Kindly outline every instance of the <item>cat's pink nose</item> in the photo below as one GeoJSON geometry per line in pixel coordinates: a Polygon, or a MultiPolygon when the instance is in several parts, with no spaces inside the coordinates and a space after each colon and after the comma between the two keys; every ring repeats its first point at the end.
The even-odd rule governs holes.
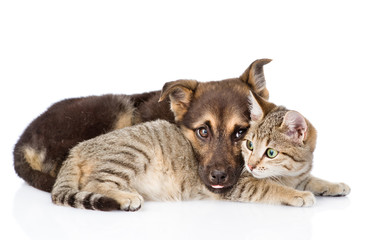
{"type": "Polygon", "coordinates": [[[252,165],[248,164],[249,169],[252,171],[254,167],[252,165]]]}

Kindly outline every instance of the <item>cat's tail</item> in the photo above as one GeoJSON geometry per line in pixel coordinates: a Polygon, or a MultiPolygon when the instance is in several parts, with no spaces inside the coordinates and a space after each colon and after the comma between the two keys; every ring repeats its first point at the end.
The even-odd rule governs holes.
{"type": "Polygon", "coordinates": [[[120,210],[120,204],[114,199],[101,194],[87,191],[79,191],[79,182],[81,178],[81,173],[79,167],[73,163],[67,161],[66,164],[64,164],[60,171],[59,175],[54,185],[51,193],[52,195],[52,202],[58,205],[68,206],[76,208],[96,210],[107,211],[116,210],[120,210]]]}
{"type": "Polygon", "coordinates": [[[58,192],[52,191],[52,202],[58,205],[68,206],[76,208],[106,211],[117,210],[121,209],[120,208],[120,204],[115,200],[109,197],[96,193],[65,188],[66,189],[61,189],[57,188],[58,192]]]}

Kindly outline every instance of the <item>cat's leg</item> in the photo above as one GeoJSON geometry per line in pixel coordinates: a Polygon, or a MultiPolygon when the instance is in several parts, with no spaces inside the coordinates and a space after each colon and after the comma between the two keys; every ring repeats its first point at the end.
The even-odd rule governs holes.
{"type": "Polygon", "coordinates": [[[305,182],[298,187],[298,189],[302,189],[308,191],[310,191],[316,195],[323,196],[344,196],[349,194],[350,192],[350,188],[347,184],[343,183],[332,183],[328,181],[314,177],[315,176],[310,176],[305,182]]]}
{"type": "Polygon", "coordinates": [[[225,199],[234,201],[247,202],[256,202],[281,205],[286,205],[300,207],[306,207],[311,206],[315,204],[315,198],[312,192],[306,191],[300,191],[280,184],[273,181],[269,179],[257,179],[251,176],[242,177],[237,184],[229,193],[225,194],[225,199]]]}
{"type": "Polygon", "coordinates": [[[128,183],[121,182],[118,180],[114,181],[110,180],[93,180],[88,183],[84,188],[85,191],[89,191],[101,194],[108,197],[113,199],[120,204],[120,210],[129,211],[135,211],[139,210],[144,201],[143,197],[135,190],[130,187],[128,183]]]}

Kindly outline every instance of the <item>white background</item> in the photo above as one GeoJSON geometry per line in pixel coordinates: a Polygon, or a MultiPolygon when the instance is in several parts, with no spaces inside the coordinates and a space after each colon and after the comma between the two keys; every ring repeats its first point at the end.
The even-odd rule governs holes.
{"type": "Polygon", "coordinates": [[[372,183],[373,161],[373,68],[374,42],[373,31],[374,15],[371,1],[212,1],[77,1],[29,1],[0,1],[0,81],[1,141],[0,182],[2,191],[0,200],[1,238],[9,235],[13,239],[119,239],[209,239],[374,239],[371,218],[374,213],[372,183]],[[353,190],[347,198],[318,198],[315,207],[303,208],[222,202],[204,201],[169,203],[147,202],[137,213],[115,212],[107,213],[53,206],[48,194],[29,187],[13,172],[12,148],[27,125],[51,104],[64,98],[111,93],[137,93],[160,89],[165,82],[183,78],[196,79],[200,81],[218,80],[238,76],[257,58],[272,58],[273,62],[264,67],[271,101],[302,112],[315,126],[319,134],[313,174],[329,180],[346,182],[353,190]]]}

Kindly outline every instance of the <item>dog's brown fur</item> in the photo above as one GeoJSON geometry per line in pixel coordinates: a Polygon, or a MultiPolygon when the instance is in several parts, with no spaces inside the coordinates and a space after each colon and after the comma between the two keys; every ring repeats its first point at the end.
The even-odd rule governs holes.
{"type": "Polygon", "coordinates": [[[164,119],[178,124],[192,144],[199,162],[199,176],[212,192],[223,192],[231,188],[237,181],[243,165],[239,141],[249,126],[248,96],[250,88],[259,95],[267,99],[269,96],[263,72],[263,65],[269,63],[270,59],[262,59],[254,62],[249,67],[240,77],[221,81],[200,83],[194,80],[179,80],[166,83],[161,91],[132,95],[114,95],[94,96],[64,100],[53,105],[28,126],[17,143],[14,150],[14,165],[16,173],[32,186],[45,191],[51,191],[57,174],[70,149],[78,143],[115,129],[157,119],[164,119]]]}

